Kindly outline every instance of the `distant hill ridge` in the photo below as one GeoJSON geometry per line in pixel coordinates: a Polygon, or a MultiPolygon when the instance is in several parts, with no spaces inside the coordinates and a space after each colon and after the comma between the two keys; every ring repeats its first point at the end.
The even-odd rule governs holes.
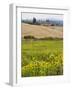
{"type": "Polygon", "coordinates": [[[44,24],[48,25],[46,24],[58,26],[63,26],[63,21],[61,20],[52,20],[48,19],[44,20],[38,20],[34,18],[33,20],[29,20],[25,19],[27,20],[22,20],[22,23],[34,24],[40,24],[38,25],[42,24],[46,25],[44,24]],[[35,19],[35,23],[34,22],[35,19]]]}

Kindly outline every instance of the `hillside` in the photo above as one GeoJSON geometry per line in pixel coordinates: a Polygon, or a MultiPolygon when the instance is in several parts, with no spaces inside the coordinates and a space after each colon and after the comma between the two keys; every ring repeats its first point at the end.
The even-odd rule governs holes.
{"type": "Polygon", "coordinates": [[[48,37],[59,38],[63,38],[63,27],[61,26],[48,26],[38,25],[34,25],[22,23],[21,26],[21,31],[22,29],[21,33],[22,37],[27,36],[33,36],[37,38],[43,38],[48,37]]]}

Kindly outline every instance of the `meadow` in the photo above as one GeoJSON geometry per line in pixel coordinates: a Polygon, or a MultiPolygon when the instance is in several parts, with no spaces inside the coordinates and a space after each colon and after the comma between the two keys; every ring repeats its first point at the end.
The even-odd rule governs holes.
{"type": "Polygon", "coordinates": [[[63,75],[63,40],[37,40],[29,39],[31,40],[22,39],[21,46],[21,73],[22,77],[26,77],[37,76],[50,76],[59,75],[63,75]]]}

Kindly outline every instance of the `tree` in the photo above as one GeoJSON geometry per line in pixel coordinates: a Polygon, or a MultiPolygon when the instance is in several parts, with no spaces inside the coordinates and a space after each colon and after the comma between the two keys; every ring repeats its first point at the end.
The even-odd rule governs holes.
{"type": "Polygon", "coordinates": [[[48,18],[46,21],[46,22],[50,22],[48,18]]]}
{"type": "Polygon", "coordinates": [[[33,24],[37,23],[36,22],[36,18],[34,16],[33,20],[33,24]]]}

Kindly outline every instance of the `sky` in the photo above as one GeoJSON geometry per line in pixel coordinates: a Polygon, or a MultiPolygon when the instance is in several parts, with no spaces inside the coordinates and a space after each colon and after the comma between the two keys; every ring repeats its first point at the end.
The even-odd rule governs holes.
{"type": "Polygon", "coordinates": [[[63,15],[59,14],[52,14],[48,13],[50,14],[46,14],[34,13],[22,13],[22,20],[29,19],[33,19],[34,16],[35,18],[41,20],[39,19],[44,20],[44,19],[47,20],[45,19],[58,20],[63,20],[63,15]]]}

